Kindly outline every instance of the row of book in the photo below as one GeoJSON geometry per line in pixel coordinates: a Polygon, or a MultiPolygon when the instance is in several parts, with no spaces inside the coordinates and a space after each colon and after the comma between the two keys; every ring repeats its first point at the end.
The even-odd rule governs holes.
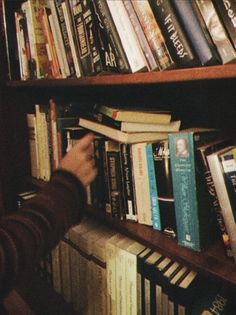
{"type": "Polygon", "coordinates": [[[113,231],[93,220],[86,218],[78,225],[70,229],[58,246],[52,250],[51,260],[46,261],[49,265],[46,272],[42,264],[41,274],[49,272],[53,287],[67,302],[72,304],[74,309],[84,315],[90,314],[103,315],[109,314],[136,315],[140,314],[151,315],[167,315],[233,314],[233,305],[230,287],[208,279],[184,265],[125,236],[113,231]]]}
{"type": "MultiPolygon", "coordinates": [[[[154,229],[165,232],[169,236],[177,238],[179,245],[199,251],[210,245],[221,235],[228,256],[236,258],[235,227],[234,213],[235,209],[235,170],[234,147],[231,140],[221,137],[220,132],[214,129],[193,128],[179,131],[179,121],[171,121],[171,114],[166,112],[155,112],[151,110],[123,109],[101,106],[93,111],[89,117],[74,117],[76,125],[63,128],[65,147],[64,152],[68,151],[85,133],[92,130],[95,134],[94,146],[94,156],[98,170],[98,176],[88,189],[88,203],[114,217],[136,221],[141,224],[151,225],[154,229]],[[132,132],[121,131],[123,122],[138,129],[132,132]],[[161,131],[149,131],[152,125],[162,127],[161,131]],[[139,128],[143,128],[148,125],[148,131],[138,132],[139,128]],[[220,149],[224,149],[225,154],[221,156],[220,149]],[[170,131],[174,123],[176,130],[170,131]],[[156,123],[152,122],[156,119],[156,123]]],[[[40,153],[46,151],[41,148],[43,141],[38,141],[40,153]]],[[[51,159],[56,145],[51,144],[51,159]]],[[[34,142],[32,151],[36,151],[34,142]]],[[[48,163],[50,163],[50,155],[48,155],[48,163]]],[[[50,103],[56,104],[50,99],[50,103]]],[[[53,138],[52,133],[49,138],[53,138]]]]}
{"type": "Polygon", "coordinates": [[[156,71],[168,69],[231,63],[236,61],[235,42],[236,35],[234,14],[236,6],[233,0],[192,0],[188,1],[170,0],[161,1],[149,0],[124,0],[120,1],[106,0],[27,0],[22,3],[19,10],[15,12],[15,18],[18,53],[21,77],[22,80],[46,78],[61,78],[86,76],[104,73],[132,73],[146,71],[156,71]]]}

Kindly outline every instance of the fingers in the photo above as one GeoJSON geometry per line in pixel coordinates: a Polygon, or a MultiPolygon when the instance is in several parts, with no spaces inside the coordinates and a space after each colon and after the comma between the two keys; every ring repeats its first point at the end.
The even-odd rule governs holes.
{"type": "Polygon", "coordinates": [[[87,134],[78,141],[78,143],[73,147],[76,147],[81,150],[85,150],[89,148],[90,146],[91,148],[91,145],[94,139],[94,135],[93,133],[89,133],[87,134]]]}

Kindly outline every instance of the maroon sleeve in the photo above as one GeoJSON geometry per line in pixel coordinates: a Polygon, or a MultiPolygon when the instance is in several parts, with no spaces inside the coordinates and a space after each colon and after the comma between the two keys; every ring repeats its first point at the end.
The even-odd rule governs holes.
{"type": "Polygon", "coordinates": [[[45,185],[44,189],[33,198],[24,204],[23,208],[19,211],[0,220],[0,297],[3,297],[11,289],[13,285],[21,281],[31,272],[32,272],[42,256],[49,252],[59,241],[72,225],[79,223],[82,218],[86,202],[86,193],[83,186],[75,176],[64,170],[58,170],[53,173],[50,182],[45,185]]]}

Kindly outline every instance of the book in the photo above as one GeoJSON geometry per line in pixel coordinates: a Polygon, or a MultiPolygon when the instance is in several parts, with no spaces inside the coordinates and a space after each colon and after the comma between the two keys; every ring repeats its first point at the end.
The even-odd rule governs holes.
{"type": "Polygon", "coordinates": [[[107,164],[108,170],[109,192],[109,196],[111,208],[111,213],[113,217],[117,217],[121,219],[125,218],[124,206],[123,189],[123,182],[121,168],[120,150],[119,143],[115,141],[111,140],[105,140],[105,147],[107,164]]]}
{"type": "MultiPolygon", "coordinates": [[[[112,50],[115,54],[116,60],[119,70],[119,72],[124,73],[130,73],[131,71],[128,60],[123,47],[112,17],[107,2],[102,0],[97,0],[99,1],[93,1],[95,10],[97,13],[97,17],[98,17],[101,24],[105,31],[108,38],[108,41],[111,46],[112,50]]],[[[115,59],[112,59],[112,63],[113,61],[115,59]]],[[[110,55],[105,55],[108,56],[110,55]]]]}
{"type": "Polygon", "coordinates": [[[27,115],[28,139],[29,139],[29,147],[31,166],[31,176],[37,178],[41,177],[40,176],[39,169],[39,153],[38,148],[39,150],[38,143],[38,137],[37,132],[36,119],[35,114],[29,113],[27,115]]]}
{"type": "Polygon", "coordinates": [[[103,114],[113,119],[113,120],[120,121],[142,123],[156,123],[165,124],[170,123],[171,119],[171,113],[167,111],[159,111],[152,108],[148,109],[149,108],[133,107],[115,107],[103,105],[99,106],[95,106],[94,110],[103,114]]]}
{"type": "Polygon", "coordinates": [[[118,61],[116,55],[109,37],[105,29],[102,24],[101,20],[97,11],[95,2],[90,0],[90,7],[92,14],[93,23],[94,41],[95,48],[92,56],[95,70],[98,74],[102,73],[106,74],[107,73],[118,73],[119,71],[118,61]]]}
{"type": "Polygon", "coordinates": [[[199,60],[196,55],[182,26],[174,10],[171,0],[160,1],[150,0],[150,4],[152,8],[153,12],[160,27],[166,42],[166,44],[174,61],[176,62],[177,67],[183,68],[186,67],[193,67],[199,65],[199,60]]]}
{"type": "Polygon", "coordinates": [[[236,18],[235,13],[236,9],[236,5],[234,1],[230,0],[224,1],[226,0],[213,0],[214,5],[225,28],[231,41],[234,48],[236,49],[236,18]]]}
{"type": "Polygon", "coordinates": [[[109,9],[116,28],[126,55],[128,60],[129,65],[132,73],[143,71],[147,71],[147,62],[140,45],[138,39],[131,22],[128,14],[125,8],[123,1],[106,0],[109,9]]]}
{"type": "Polygon", "coordinates": [[[148,175],[148,168],[146,150],[146,142],[142,142],[140,143],[136,143],[131,145],[132,157],[132,166],[133,176],[135,191],[135,196],[137,211],[137,218],[139,223],[148,225],[152,227],[152,211],[151,206],[150,189],[148,175]]]}
{"type": "Polygon", "coordinates": [[[160,69],[159,68],[158,64],[154,56],[147,39],[145,35],[144,31],[132,5],[132,1],[127,0],[123,0],[124,4],[135,32],[139,41],[139,43],[144,54],[146,58],[147,63],[148,71],[152,71],[160,69]]]}
{"type": "Polygon", "coordinates": [[[116,120],[100,112],[92,112],[91,115],[95,120],[103,124],[120,130],[124,132],[175,132],[179,131],[181,123],[181,121],[180,120],[172,121],[168,123],[152,123],[138,122],[122,121],[116,120]]]}
{"type": "Polygon", "coordinates": [[[232,257],[232,251],[230,245],[229,236],[227,232],[223,217],[222,212],[221,206],[220,206],[216,191],[210,170],[207,158],[208,155],[228,146],[231,144],[229,139],[225,138],[221,138],[209,143],[205,145],[199,147],[197,151],[200,157],[200,160],[205,177],[208,189],[209,194],[208,195],[210,199],[210,205],[212,209],[212,214],[215,215],[218,223],[219,231],[222,237],[222,239],[226,253],[230,257],[232,257]]]}
{"type": "Polygon", "coordinates": [[[30,48],[32,59],[32,64],[34,64],[34,70],[35,78],[39,79],[42,78],[48,78],[52,77],[52,74],[48,57],[45,40],[43,32],[42,26],[39,19],[39,13],[40,9],[47,5],[47,0],[42,1],[36,0],[31,1],[27,0],[27,1],[23,2],[21,8],[24,13],[26,17],[27,27],[28,31],[30,48]]]}
{"type": "Polygon", "coordinates": [[[236,59],[236,53],[234,48],[222,23],[214,6],[212,1],[210,0],[197,0],[196,2],[204,20],[206,24],[210,34],[219,54],[222,62],[224,64],[231,63],[235,63],[236,59]]]}
{"type": "Polygon", "coordinates": [[[192,0],[188,1],[183,1],[173,0],[172,2],[175,10],[176,10],[179,19],[182,26],[186,32],[190,42],[194,49],[202,65],[206,66],[208,65],[212,65],[221,63],[221,60],[214,44],[208,30],[195,1],[192,0]]]}
{"type": "Polygon", "coordinates": [[[228,152],[235,147],[226,147],[207,156],[207,158],[212,177],[215,187],[220,206],[222,210],[222,214],[226,228],[226,230],[229,236],[230,245],[232,250],[232,254],[235,262],[236,260],[236,242],[235,223],[236,225],[235,219],[234,210],[231,205],[229,194],[225,181],[224,175],[224,171],[221,162],[220,155],[226,152],[228,152]]]}
{"type": "Polygon", "coordinates": [[[179,245],[187,247],[194,250],[199,251],[208,246],[216,239],[216,226],[215,215],[213,215],[209,204],[208,191],[203,171],[196,153],[198,146],[205,144],[216,139],[218,133],[215,129],[196,128],[181,131],[178,133],[169,134],[169,146],[170,152],[171,170],[175,203],[175,210],[177,230],[177,240],[179,245]],[[209,230],[211,231],[209,236],[209,230]]]}
{"type": "Polygon", "coordinates": [[[155,58],[158,63],[160,70],[164,70],[175,67],[175,63],[172,59],[168,49],[166,43],[165,39],[156,20],[150,4],[147,0],[142,0],[140,1],[132,1],[132,4],[140,22],[142,26],[143,30],[151,48],[153,54],[155,58]]]}
{"type": "Polygon", "coordinates": [[[109,138],[118,142],[125,143],[134,143],[146,141],[152,141],[159,140],[167,138],[168,134],[169,133],[163,132],[148,132],[126,133],[121,131],[102,124],[85,118],[80,117],[78,122],[79,126],[80,126],[98,133],[108,137],[109,138]]]}
{"type": "Polygon", "coordinates": [[[161,140],[147,145],[151,147],[150,148],[152,155],[155,172],[157,193],[158,197],[159,217],[160,222],[159,225],[155,225],[154,215],[153,218],[153,227],[159,229],[165,233],[168,237],[176,238],[177,234],[176,219],[174,203],[175,202],[174,198],[172,177],[171,174],[170,156],[169,145],[167,138],[166,140],[161,140]]]}

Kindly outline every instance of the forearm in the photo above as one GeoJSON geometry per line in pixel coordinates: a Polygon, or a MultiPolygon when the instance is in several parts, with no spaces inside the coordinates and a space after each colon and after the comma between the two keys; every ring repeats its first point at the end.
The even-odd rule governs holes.
{"type": "Polygon", "coordinates": [[[74,176],[66,172],[58,170],[53,175],[50,183],[47,184],[41,193],[26,203],[20,211],[13,215],[6,217],[0,224],[0,295],[5,294],[14,283],[23,278],[28,272],[32,271],[36,264],[39,262],[40,258],[53,248],[71,225],[76,224],[81,220],[86,202],[86,196],[84,188],[74,176]]]}

